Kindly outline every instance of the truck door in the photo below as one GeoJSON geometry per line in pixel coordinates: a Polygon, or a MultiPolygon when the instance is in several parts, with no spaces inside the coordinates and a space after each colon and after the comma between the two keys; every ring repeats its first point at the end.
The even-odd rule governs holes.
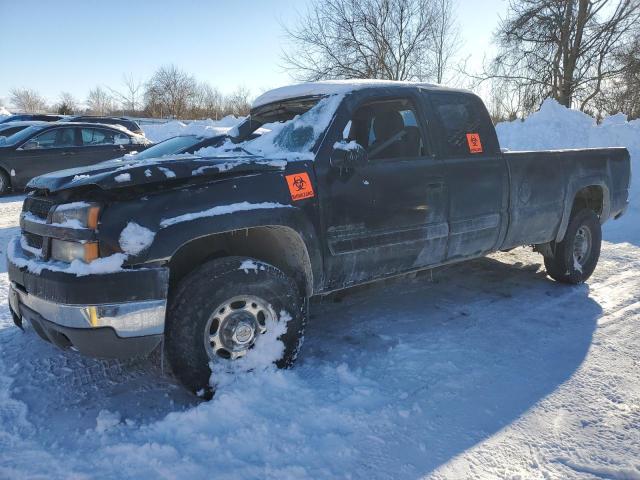
{"type": "Polygon", "coordinates": [[[438,157],[445,166],[446,182],[449,192],[448,220],[450,229],[446,260],[477,256],[497,248],[506,234],[508,202],[508,173],[491,120],[481,100],[471,93],[423,91],[423,95],[430,99],[430,114],[439,128],[438,157]]]}
{"type": "Polygon", "coordinates": [[[366,150],[367,160],[349,169],[329,168],[323,180],[326,195],[322,207],[326,228],[329,254],[326,258],[326,269],[330,286],[335,288],[421,267],[441,262],[444,258],[448,231],[446,213],[447,195],[443,163],[432,156],[418,96],[407,96],[366,102],[357,105],[342,132],[345,142],[355,141],[366,150]]]}

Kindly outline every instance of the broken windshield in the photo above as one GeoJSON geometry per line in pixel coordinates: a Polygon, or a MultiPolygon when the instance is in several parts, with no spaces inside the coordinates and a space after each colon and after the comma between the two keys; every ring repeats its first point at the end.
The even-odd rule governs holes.
{"type": "Polygon", "coordinates": [[[196,154],[204,156],[225,154],[227,156],[232,153],[239,154],[247,153],[270,158],[294,158],[310,159],[314,157],[313,150],[321,136],[328,127],[342,99],[342,95],[333,95],[322,98],[318,97],[308,97],[288,100],[263,106],[255,110],[240,124],[229,132],[231,138],[218,147],[211,147],[200,150],[196,154]],[[254,134],[261,134],[256,139],[254,134]]]}

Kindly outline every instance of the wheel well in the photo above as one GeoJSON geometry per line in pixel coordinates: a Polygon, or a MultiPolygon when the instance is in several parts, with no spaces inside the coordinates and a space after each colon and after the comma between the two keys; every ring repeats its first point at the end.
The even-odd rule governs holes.
{"type": "Polygon", "coordinates": [[[594,211],[598,216],[602,215],[604,207],[604,194],[601,186],[593,185],[584,188],[577,192],[573,202],[572,213],[586,208],[594,211]]]}
{"type": "Polygon", "coordinates": [[[301,291],[311,296],[313,288],[313,273],[309,256],[305,243],[297,232],[289,227],[279,226],[261,226],[215,234],[198,238],[186,243],[179,248],[172,257],[169,263],[170,273],[170,291],[188,273],[206,261],[227,256],[245,256],[266,262],[278,268],[295,280],[299,286],[301,291]]]}

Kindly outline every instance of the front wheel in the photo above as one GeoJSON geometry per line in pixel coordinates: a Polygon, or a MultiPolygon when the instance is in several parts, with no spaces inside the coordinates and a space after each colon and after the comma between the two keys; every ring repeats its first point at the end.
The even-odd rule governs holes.
{"type": "Polygon", "coordinates": [[[232,371],[234,366],[244,361],[243,367],[249,370],[260,365],[259,362],[274,363],[281,368],[289,367],[295,359],[302,342],[305,319],[305,303],[295,282],[274,266],[252,259],[241,257],[228,257],[208,262],[187,275],[179,284],[169,302],[165,339],[167,357],[175,375],[190,391],[211,399],[217,379],[212,377],[212,372],[232,371]]]}
{"type": "Polygon", "coordinates": [[[560,242],[551,246],[552,255],[545,256],[544,260],[547,273],[555,280],[563,283],[576,284],[582,283],[588,279],[595,269],[599,258],[602,238],[601,227],[599,218],[593,210],[584,209],[572,214],[564,239],[560,242]]]}

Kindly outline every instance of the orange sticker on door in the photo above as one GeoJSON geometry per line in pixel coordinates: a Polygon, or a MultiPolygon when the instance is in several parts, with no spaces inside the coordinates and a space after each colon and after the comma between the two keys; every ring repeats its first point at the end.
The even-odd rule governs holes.
{"type": "Polygon", "coordinates": [[[299,174],[286,175],[286,179],[292,200],[295,201],[313,197],[315,196],[312,184],[307,173],[297,173],[299,174]]]}
{"type": "Polygon", "coordinates": [[[470,153],[482,153],[483,150],[479,134],[475,133],[467,133],[466,135],[469,149],[470,153]]]}

